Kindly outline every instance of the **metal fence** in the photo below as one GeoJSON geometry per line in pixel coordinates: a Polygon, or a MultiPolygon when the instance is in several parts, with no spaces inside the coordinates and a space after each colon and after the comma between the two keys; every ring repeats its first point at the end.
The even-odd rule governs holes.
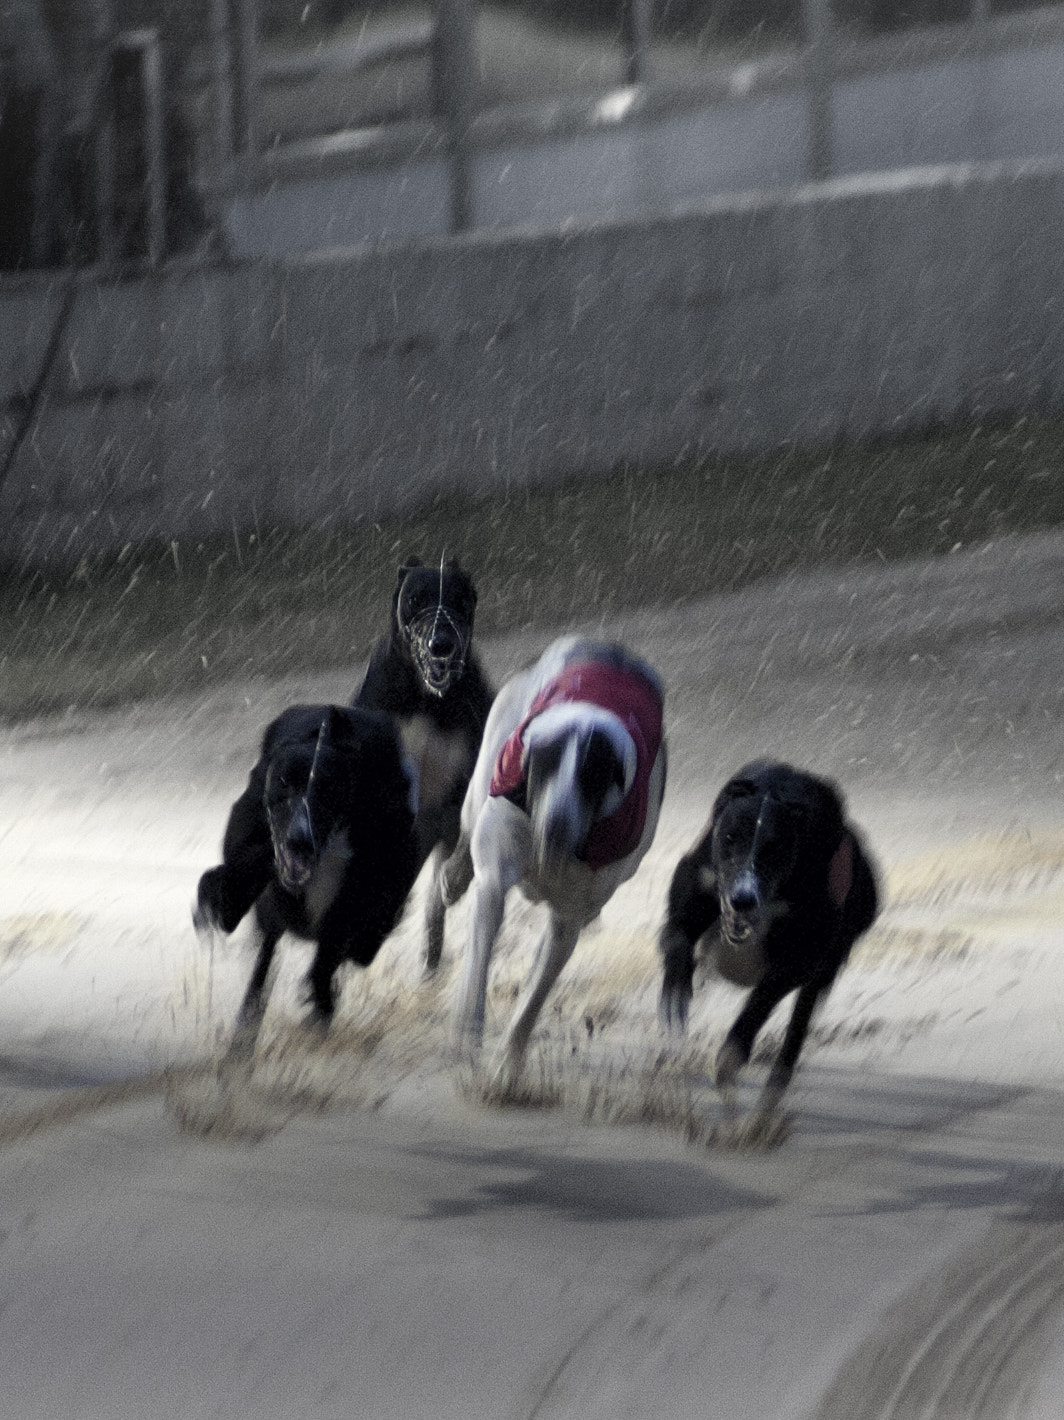
{"type": "MultiPolygon", "coordinates": [[[[6,192],[0,215],[0,267],[31,267],[74,260],[156,263],[173,250],[207,241],[225,227],[221,215],[233,192],[255,185],[277,145],[297,146],[305,131],[291,119],[306,93],[318,86],[318,141],[329,128],[363,126],[381,138],[413,115],[429,127],[434,151],[448,156],[451,228],[458,231],[475,223],[470,153],[484,108],[550,93],[550,78],[524,75],[521,95],[509,71],[495,75],[478,0],[424,0],[421,11],[376,0],[377,25],[320,26],[315,42],[278,43],[265,22],[276,23],[274,0],[120,0],[7,0],[0,8],[0,181],[6,192]],[[66,47],[56,44],[44,18],[64,14],[66,47]],[[156,14],[158,24],[122,25],[123,18],[156,14]]],[[[942,19],[959,44],[978,47],[989,26],[991,0],[891,0],[621,0],[538,0],[523,6],[501,0],[489,10],[493,26],[506,14],[524,45],[550,30],[529,28],[534,17],[554,15],[559,49],[575,53],[568,81],[596,89],[657,91],[682,82],[690,87],[731,66],[785,64],[800,78],[806,109],[806,177],[821,178],[834,172],[833,100],[843,51],[875,31],[896,30],[908,11],[942,19]],[[578,10],[600,27],[573,28],[578,10]]],[[[314,0],[332,16],[356,16],[368,0],[314,0]]],[[[1017,7],[1023,0],[993,0],[995,10],[1017,7]]],[[[295,6],[296,24],[315,9],[295,6]]]]}

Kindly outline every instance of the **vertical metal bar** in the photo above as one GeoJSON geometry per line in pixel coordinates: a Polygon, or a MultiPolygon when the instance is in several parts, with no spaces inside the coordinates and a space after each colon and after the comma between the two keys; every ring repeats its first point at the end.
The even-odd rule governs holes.
{"type": "Polygon", "coordinates": [[[475,205],[471,166],[470,131],[476,108],[475,26],[475,0],[437,0],[433,63],[434,108],[446,126],[451,170],[451,230],[456,232],[468,229],[475,223],[475,205]]]}
{"type": "Polygon", "coordinates": [[[51,258],[59,226],[56,169],[61,123],[56,86],[50,82],[37,89],[37,102],[35,108],[35,141],[37,146],[33,161],[31,223],[28,247],[30,265],[37,267],[46,265],[51,258]]]}
{"type": "Polygon", "coordinates": [[[990,0],[972,0],[969,17],[971,40],[974,91],[972,97],[971,127],[973,138],[973,156],[985,161],[995,156],[995,146],[992,136],[994,130],[990,118],[992,103],[990,36],[990,0]]]}
{"type": "Polygon", "coordinates": [[[230,42],[229,0],[211,0],[210,17],[210,109],[212,134],[209,158],[211,188],[217,196],[228,191],[233,150],[233,113],[232,50],[230,42]]]}
{"type": "Polygon", "coordinates": [[[625,58],[625,79],[628,84],[648,83],[650,75],[650,47],[652,32],[653,0],[622,0],[622,42],[625,58]]]}
{"type": "Polygon", "coordinates": [[[157,265],[164,257],[166,242],[166,173],[165,150],[165,105],[159,34],[155,29],[141,32],[139,50],[139,73],[144,110],[146,234],[146,254],[149,265],[157,265]]]}
{"type": "Polygon", "coordinates": [[[257,147],[258,87],[258,44],[259,36],[258,13],[258,0],[232,0],[232,23],[234,66],[233,105],[233,141],[236,152],[246,155],[254,154],[257,147]]]}
{"type": "Polygon", "coordinates": [[[834,166],[834,151],[832,125],[832,95],[833,73],[831,0],[801,0],[805,35],[805,62],[809,131],[808,176],[815,181],[831,176],[834,166]]]}
{"type": "Polygon", "coordinates": [[[30,182],[29,228],[26,240],[26,255],[31,266],[45,266],[54,251],[59,224],[56,160],[63,115],[63,89],[55,46],[37,0],[9,0],[0,6],[0,110],[5,92],[24,95],[31,116],[33,149],[30,182]]]}
{"type": "Polygon", "coordinates": [[[94,188],[93,204],[96,233],[97,258],[105,264],[113,263],[117,255],[117,243],[115,227],[115,173],[112,46],[113,20],[109,0],[92,0],[90,42],[92,58],[89,74],[88,140],[92,147],[94,188]]]}

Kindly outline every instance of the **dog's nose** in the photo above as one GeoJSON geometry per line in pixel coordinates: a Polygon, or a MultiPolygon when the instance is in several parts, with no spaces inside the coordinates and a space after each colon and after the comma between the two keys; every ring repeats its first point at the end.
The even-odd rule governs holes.
{"type": "Polygon", "coordinates": [[[285,838],[287,846],[294,851],[308,852],[313,850],[313,835],[309,815],[305,809],[300,809],[294,816],[289,825],[285,838]]]}
{"type": "Polygon", "coordinates": [[[729,895],[729,904],[733,911],[740,913],[748,913],[754,911],[759,905],[759,896],[756,883],[749,875],[744,874],[733,887],[729,895]]]}
{"type": "Polygon", "coordinates": [[[450,631],[444,630],[435,630],[432,635],[429,642],[429,651],[434,657],[442,658],[452,655],[456,648],[456,639],[450,631]]]}

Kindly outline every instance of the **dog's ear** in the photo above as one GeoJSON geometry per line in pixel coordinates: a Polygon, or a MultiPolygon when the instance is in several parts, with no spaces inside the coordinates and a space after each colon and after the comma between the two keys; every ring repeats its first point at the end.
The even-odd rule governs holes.
{"type": "Polygon", "coordinates": [[[398,569],[392,600],[393,619],[397,613],[401,594],[404,583],[409,573],[413,570],[422,566],[421,559],[416,556],[409,556],[398,569]]]}
{"type": "Polygon", "coordinates": [[[836,908],[841,909],[849,896],[853,879],[853,867],[854,839],[849,830],[845,830],[837,848],[829,861],[827,875],[827,889],[829,899],[836,908]]]}
{"type": "Polygon", "coordinates": [[[724,785],[715,799],[711,813],[709,831],[712,832],[723,812],[733,803],[739,800],[752,797],[759,792],[757,785],[740,771],[724,785]]]}
{"type": "Polygon", "coordinates": [[[471,607],[475,607],[478,599],[476,588],[472,578],[463,568],[458,558],[450,558],[443,564],[445,572],[460,579],[463,585],[463,590],[469,602],[471,607]]]}
{"type": "Polygon", "coordinates": [[[360,742],[363,734],[361,721],[350,708],[331,705],[326,708],[320,733],[320,742],[322,750],[335,749],[341,747],[348,749],[360,742]]]}

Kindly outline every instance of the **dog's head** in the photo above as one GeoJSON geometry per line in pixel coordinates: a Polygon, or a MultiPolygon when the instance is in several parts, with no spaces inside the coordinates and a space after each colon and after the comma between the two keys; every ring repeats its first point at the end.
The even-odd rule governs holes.
{"type": "Polygon", "coordinates": [[[401,752],[390,721],[375,712],[334,706],[295,707],[278,721],[279,733],[268,748],[264,790],[264,802],[277,874],[284,889],[297,894],[306,888],[326,851],[351,846],[344,841],[352,821],[352,805],[370,802],[386,816],[404,817],[409,828],[416,810],[416,782],[400,758],[401,752]],[[395,770],[395,784],[388,780],[389,767],[395,770]]]}
{"type": "Polygon", "coordinates": [[[636,748],[629,734],[617,717],[593,707],[578,705],[554,706],[535,718],[524,732],[524,754],[526,807],[531,819],[535,859],[540,870],[549,873],[566,859],[582,859],[592,825],[615,810],[631,785],[636,767],[636,748]]]}
{"type": "Polygon", "coordinates": [[[430,569],[412,557],[399,570],[393,601],[394,628],[409,647],[417,671],[426,690],[435,697],[443,697],[462,677],[472,638],[477,595],[471,578],[453,559],[430,569]]]}
{"type": "Polygon", "coordinates": [[[765,792],[749,792],[729,797],[719,808],[713,825],[712,854],[724,933],[733,946],[762,942],[773,920],[787,910],[786,890],[798,858],[804,819],[800,808],[765,792]]]}
{"type": "Polygon", "coordinates": [[[843,803],[834,785],[788,766],[770,761],[756,761],[744,767],[722,790],[713,808],[712,868],[720,901],[723,932],[732,945],[762,941],[774,919],[801,903],[826,905],[837,910],[845,905],[852,879],[853,836],[845,826],[843,803]]]}
{"type": "Polygon", "coordinates": [[[324,711],[316,731],[283,742],[270,757],[265,778],[264,798],[276,869],[282,885],[290,892],[300,892],[311,879],[326,845],[338,824],[335,767],[338,731],[329,711],[324,711]]]}

